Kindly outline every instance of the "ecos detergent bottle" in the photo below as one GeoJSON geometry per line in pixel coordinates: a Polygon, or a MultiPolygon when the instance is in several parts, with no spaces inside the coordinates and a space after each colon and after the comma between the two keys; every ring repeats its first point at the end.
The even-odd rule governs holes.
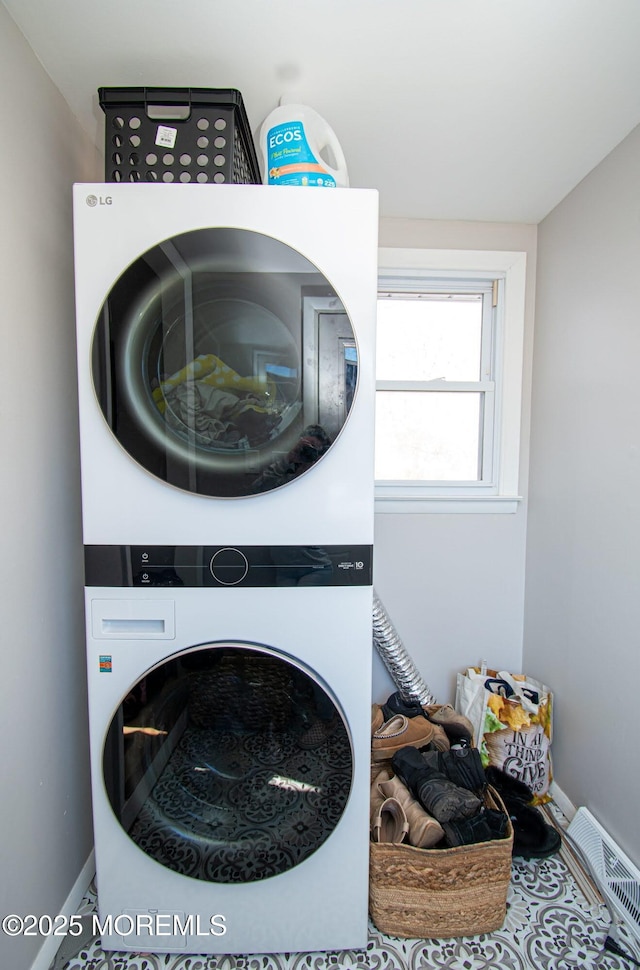
{"type": "Polygon", "coordinates": [[[263,182],[270,185],[290,185],[320,187],[347,187],[349,183],[345,159],[336,135],[326,121],[312,108],[299,104],[282,104],[269,114],[262,124],[259,139],[264,165],[263,182]]]}

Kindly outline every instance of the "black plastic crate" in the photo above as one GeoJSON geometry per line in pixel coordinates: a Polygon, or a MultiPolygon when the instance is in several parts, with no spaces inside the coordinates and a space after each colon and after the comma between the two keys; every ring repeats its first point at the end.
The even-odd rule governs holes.
{"type": "Polygon", "coordinates": [[[134,88],[103,88],[98,88],[99,102],[106,116],[105,143],[105,178],[107,182],[260,183],[261,179],[257,157],[241,94],[236,89],[174,88],[140,87],[134,88]]]}

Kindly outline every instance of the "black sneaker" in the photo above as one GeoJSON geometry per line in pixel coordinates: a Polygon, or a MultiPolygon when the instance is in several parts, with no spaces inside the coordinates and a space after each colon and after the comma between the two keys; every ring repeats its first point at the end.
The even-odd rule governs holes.
{"type": "Polygon", "coordinates": [[[428,765],[419,751],[412,747],[403,747],[393,755],[392,762],[393,769],[430,815],[442,824],[455,819],[467,818],[479,812],[482,807],[481,801],[471,792],[454,784],[442,773],[428,765]]]}
{"type": "Polygon", "coordinates": [[[472,818],[461,820],[454,820],[443,825],[447,846],[452,847],[502,839],[506,838],[507,834],[508,818],[504,813],[489,809],[484,809],[472,818]]]}
{"type": "Polygon", "coordinates": [[[427,718],[427,715],[418,701],[405,701],[398,690],[387,698],[386,702],[382,707],[386,721],[395,714],[402,714],[409,718],[420,716],[427,718]]]}

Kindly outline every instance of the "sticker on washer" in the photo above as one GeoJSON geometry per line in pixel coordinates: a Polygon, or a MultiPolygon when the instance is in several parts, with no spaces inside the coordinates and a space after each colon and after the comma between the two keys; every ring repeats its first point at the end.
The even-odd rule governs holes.
{"type": "Polygon", "coordinates": [[[173,149],[175,146],[177,135],[177,129],[175,128],[159,125],[156,132],[155,145],[158,146],[173,149]]]}
{"type": "Polygon", "coordinates": [[[112,655],[99,655],[99,669],[100,673],[112,673],[112,655]]]}

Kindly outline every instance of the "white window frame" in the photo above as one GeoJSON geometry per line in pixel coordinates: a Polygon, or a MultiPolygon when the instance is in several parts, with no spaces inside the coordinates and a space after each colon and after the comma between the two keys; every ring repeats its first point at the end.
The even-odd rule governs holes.
{"type": "MultiPolygon", "coordinates": [[[[410,281],[422,276],[440,281],[462,279],[497,280],[500,289],[499,308],[495,323],[494,373],[495,385],[492,472],[482,483],[375,482],[376,513],[447,513],[451,512],[512,513],[517,511],[521,498],[518,492],[520,453],[525,299],[526,252],[380,248],[379,253],[379,270],[380,292],[388,291],[390,279],[410,281]]],[[[379,381],[376,388],[383,390],[387,382],[379,381]]]]}

